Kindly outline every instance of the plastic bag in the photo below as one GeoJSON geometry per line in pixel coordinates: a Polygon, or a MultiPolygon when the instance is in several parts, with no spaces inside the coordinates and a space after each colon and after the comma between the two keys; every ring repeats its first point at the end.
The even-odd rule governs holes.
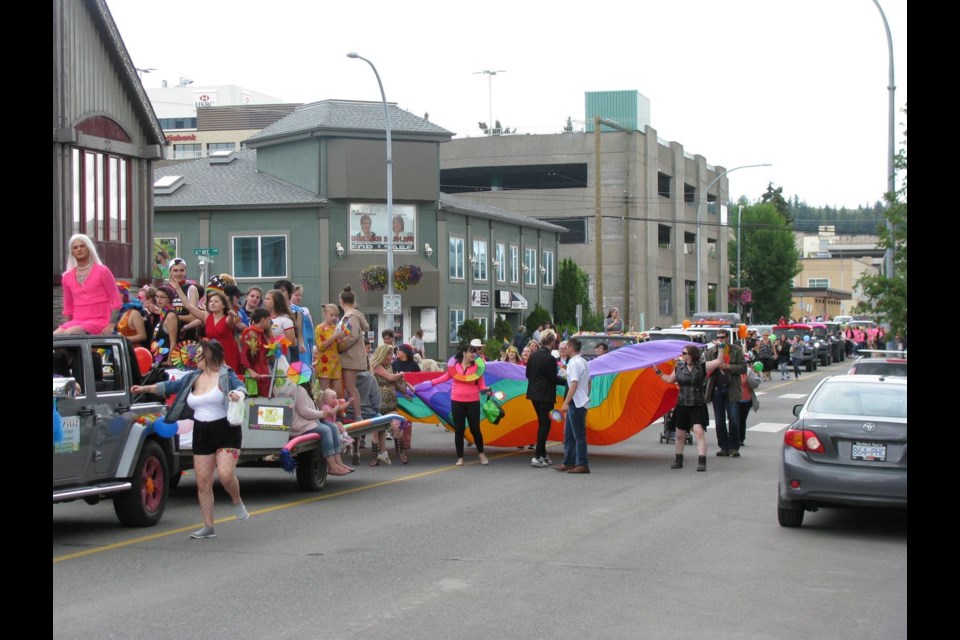
{"type": "Polygon", "coordinates": [[[228,405],[227,416],[228,423],[234,426],[241,426],[246,418],[247,406],[244,398],[242,397],[238,400],[230,400],[228,405]]]}
{"type": "Polygon", "coordinates": [[[505,414],[505,413],[501,406],[492,399],[488,397],[481,402],[481,410],[484,416],[489,421],[493,424],[498,424],[505,414]]]}

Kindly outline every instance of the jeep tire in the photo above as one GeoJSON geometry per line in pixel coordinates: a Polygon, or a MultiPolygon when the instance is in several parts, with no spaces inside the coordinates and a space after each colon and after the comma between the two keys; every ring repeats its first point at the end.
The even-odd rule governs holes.
{"type": "Polygon", "coordinates": [[[114,509],[118,518],[123,525],[133,527],[143,527],[156,525],[162,517],[168,496],[169,484],[168,464],[162,448],[154,440],[146,440],[131,478],[132,488],[113,497],[114,509]]]}

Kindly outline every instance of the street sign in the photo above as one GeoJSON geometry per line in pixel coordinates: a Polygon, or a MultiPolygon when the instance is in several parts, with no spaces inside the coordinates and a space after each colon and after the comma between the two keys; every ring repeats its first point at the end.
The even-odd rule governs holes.
{"type": "Polygon", "coordinates": [[[198,248],[194,250],[196,256],[218,256],[220,252],[220,249],[215,247],[211,247],[207,248],[198,248]]]}
{"type": "Polygon", "coordinates": [[[401,314],[401,294],[383,294],[383,314],[401,314]]]}

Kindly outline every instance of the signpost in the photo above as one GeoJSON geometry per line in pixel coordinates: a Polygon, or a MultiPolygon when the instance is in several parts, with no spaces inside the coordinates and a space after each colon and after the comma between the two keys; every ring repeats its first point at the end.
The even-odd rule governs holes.
{"type": "Polygon", "coordinates": [[[219,256],[220,249],[215,247],[209,247],[207,248],[197,248],[194,250],[195,256],[206,256],[210,257],[219,256]]]}
{"type": "Polygon", "coordinates": [[[397,315],[401,313],[401,294],[383,294],[383,313],[387,315],[397,315]]]}

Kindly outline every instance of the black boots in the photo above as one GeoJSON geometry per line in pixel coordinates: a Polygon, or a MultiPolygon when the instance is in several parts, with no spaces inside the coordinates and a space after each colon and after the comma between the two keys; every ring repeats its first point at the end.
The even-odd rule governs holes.
{"type": "Polygon", "coordinates": [[[699,456],[698,459],[697,472],[706,472],[706,456],[699,456]]]}
{"type": "Polygon", "coordinates": [[[675,454],[675,461],[671,464],[670,469],[679,469],[683,467],[683,454],[675,454]]]}

